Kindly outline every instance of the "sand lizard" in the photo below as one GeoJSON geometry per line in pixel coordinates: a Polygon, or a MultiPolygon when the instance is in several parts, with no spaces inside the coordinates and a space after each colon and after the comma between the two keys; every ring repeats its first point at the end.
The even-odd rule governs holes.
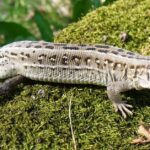
{"type": "Polygon", "coordinates": [[[29,78],[33,80],[41,81],[62,83],[77,84],[84,84],[103,85],[107,87],[107,94],[109,98],[112,102],[114,106],[116,111],[120,111],[125,119],[128,115],[132,115],[132,111],[129,110],[132,106],[122,101],[121,96],[121,92],[127,91],[133,89],[139,90],[146,88],[150,89],[150,57],[131,52],[123,49],[107,45],[78,45],[74,44],[54,43],[47,42],[41,41],[19,41],[7,45],[0,48],[0,79],[5,81],[0,85],[0,94],[3,94],[7,92],[14,86],[19,83],[25,78],[29,78]]]}

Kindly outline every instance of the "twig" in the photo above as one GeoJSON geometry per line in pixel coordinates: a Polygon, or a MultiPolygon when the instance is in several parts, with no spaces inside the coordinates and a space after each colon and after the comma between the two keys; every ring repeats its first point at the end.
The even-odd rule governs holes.
{"type": "Polygon", "coordinates": [[[77,150],[76,142],[73,128],[72,124],[71,113],[71,105],[72,97],[71,95],[69,102],[69,118],[71,131],[72,137],[73,142],[74,150],[77,150]]]}

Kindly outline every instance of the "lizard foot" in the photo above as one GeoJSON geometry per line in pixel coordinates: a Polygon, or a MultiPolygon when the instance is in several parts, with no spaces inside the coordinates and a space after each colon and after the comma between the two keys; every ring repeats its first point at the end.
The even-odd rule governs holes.
{"type": "Polygon", "coordinates": [[[127,118],[127,115],[131,115],[129,116],[133,115],[132,111],[131,111],[127,108],[131,108],[134,106],[124,103],[126,102],[121,102],[119,103],[114,103],[115,110],[116,112],[120,111],[122,116],[125,118],[127,118]]]}

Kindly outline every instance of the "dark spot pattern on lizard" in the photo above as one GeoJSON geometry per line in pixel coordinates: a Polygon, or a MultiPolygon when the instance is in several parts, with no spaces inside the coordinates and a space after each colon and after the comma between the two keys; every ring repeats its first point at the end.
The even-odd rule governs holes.
{"type": "Polygon", "coordinates": [[[67,54],[64,54],[62,57],[62,61],[61,61],[63,65],[67,65],[68,63],[68,58],[67,54]]]}
{"type": "Polygon", "coordinates": [[[96,48],[107,48],[107,49],[111,47],[108,45],[95,45],[96,48]]]}
{"type": "Polygon", "coordinates": [[[28,48],[32,47],[32,45],[26,45],[26,48],[28,48]]]}
{"type": "Polygon", "coordinates": [[[133,65],[128,66],[131,68],[129,69],[134,69],[136,67],[133,65]]]}
{"type": "Polygon", "coordinates": [[[109,51],[105,49],[98,49],[98,52],[103,53],[108,53],[109,51]]]}
{"type": "Polygon", "coordinates": [[[120,51],[118,52],[124,52],[124,50],[120,48],[116,50],[120,51]]]}
{"type": "Polygon", "coordinates": [[[42,64],[42,60],[38,60],[39,64],[42,64]]]}
{"type": "Polygon", "coordinates": [[[63,49],[67,49],[74,50],[78,50],[79,48],[80,47],[70,46],[64,46],[63,49]]]}
{"type": "Polygon", "coordinates": [[[50,45],[46,45],[45,48],[52,49],[54,49],[54,46],[50,45]]]}
{"type": "Polygon", "coordinates": [[[10,54],[14,56],[17,56],[17,53],[11,52],[10,54]]]}
{"type": "Polygon", "coordinates": [[[35,45],[34,48],[41,48],[43,46],[39,45],[35,45]]]}
{"type": "Polygon", "coordinates": [[[91,61],[91,58],[90,57],[86,57],[85,60],[86,65],[90,65],[91,61]]]}
{"type": "Polygon", "coordinates": [[[128,55],[136,55],[132,52],[127,52],[128,55]]]}
{"type": "Polygon", "coordinates": [[[81,62],[81,57],[77,56],[73,56],[72,59],[73,62],[75,62],[75,65],[79,66],[81,62]]]}
{"type": "Polygon", "coordinates": [[[24,66],[25,69],[27,69],[27,66],[24,66]]]}
{"type": "Polygon", "coordinates": [[[86,48],[86,50],[95,50],[97,49],[93,47],[90,47],[86,48]]]}
{"type": "Polygon", "coordinates": [[[30,58],[30,54],[29,55],[28,53],[24,55],[27,56],[29,58],[30,58]]]}
{"type": "Polygon", "coordinates": [[[21,59],[23,62],[25,58],[23,57],[21,57],[21,59]]]}
{"type": "Polygon", "coordinates": [[[132,56],[126,56],[129,58],[135,58],[132,56]]]}
{"type": "Polygon", "coordinates": [[[53,55],[49,57],[50,63],[52,63],[54,65],[56,62],[56,55],[53,55]]]}
{"type": "Polygon", "coordinates": [[[120,52],[114,50],[110,52],[114,54],[116,55],[120,54],[118,53],[120,52]]]}
{"type": "Polygon", "coordinates": [[[123,54],[120,56],[125,57],[128,55],[123,54]]]}

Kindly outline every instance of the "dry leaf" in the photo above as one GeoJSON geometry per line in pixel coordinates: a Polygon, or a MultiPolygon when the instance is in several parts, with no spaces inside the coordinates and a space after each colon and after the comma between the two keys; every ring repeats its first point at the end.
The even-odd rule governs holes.
{"type": "Polygon", "coordinates": [[[142,135],[144,137],[140,137],[135,139],[130,143],[133,144],[142,144],[149,143],[150,141],[150,127],[146,126],[144,123],[140,123],[142,124],[139,126],[137,133],[138,131],[138,134],[142,135]]]}
{"type": "Polygon", "coordinates": [[[150,140],[150,134],[149,130],[150,128],[147,127],[143,124],[139,126],[138,133],[143,136],[144,136],[148,139],[150,140]]]}

